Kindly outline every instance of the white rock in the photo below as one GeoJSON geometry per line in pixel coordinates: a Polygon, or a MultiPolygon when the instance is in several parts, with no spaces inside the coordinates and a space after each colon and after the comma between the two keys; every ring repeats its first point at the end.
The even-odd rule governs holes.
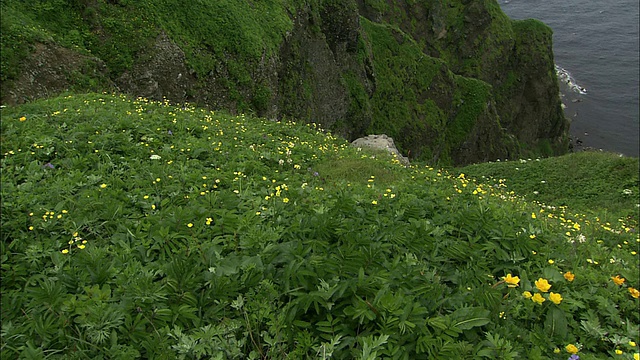
{"type": "Polygon", "coordinates": [[[384,134],[380,135],[369,135],[365,137],[356,139],[351,143],[353,147],[360,148],[366,147],[370,148],[375,149],[385,150],[396,156],[396,157],[401,163],[405,165],[409,165],[409,161],[407,157],[402,156],[396,147],[392,138],[384,134]]]}

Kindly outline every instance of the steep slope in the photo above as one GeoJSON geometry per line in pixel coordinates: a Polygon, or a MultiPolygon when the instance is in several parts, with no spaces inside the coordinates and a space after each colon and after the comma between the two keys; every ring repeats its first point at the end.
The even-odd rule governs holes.
{"type": "Polygon", "coordinates": [[[194,102],[210,108],[252,113],[271,118],[292,118],[315,122],[350,140],[366,134],[384,132],[395,138],[401,150],[410,157],[445,164],[461,164],[511,157],[526,153],[550,155],[566,151],[568,124],[561,111],[551,49],[551,30],[537,21],[510,21],[493,0],[473,1],[287,1],[242,2],[228,1],[184,3],[177,0],[149,1],[74,1],[69,7],[64,1],[25,3],[9,0],[2,3],[2,42],[3,50],[2,83],[2,103],[14,104],[66,90],[117,90],[151,99],[194,102]]]}

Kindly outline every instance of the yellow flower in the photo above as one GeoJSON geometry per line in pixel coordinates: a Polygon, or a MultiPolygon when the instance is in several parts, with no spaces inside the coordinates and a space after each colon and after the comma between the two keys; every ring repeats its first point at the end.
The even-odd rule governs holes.
{"type": "Polygon", "coordinates": [[[104,183],[100,185],[100,189],[101,188],[103,189],[107,187],[107,184],[104,183]]]}
{"type": "Polygon", "coordinates": [[[536,303],[541,304],[545,301],[547,300],[538,293],[535,293],[531,299],[531,300],[536,303]]]}
{"type": "Polygon", "coordinates": [[[571,354],[575,354],[579,351],[577,347],[576,346],[572,344],[568,344],[565,348],[567,352],[571,354]]]}
{"type": "Polygon", "coordinates": [[[187,225],[189,228],[193,227],[193,224],[192,223],[188,223],[187,225]]]}
{"type": "Polygon", "coordinates": [[[534,234],[532,234],[528,236],[532,239],[536,238],[536,235],[534,234]]]}
{"type": "Polygon", "coordinates": [[[557,305],[560,304],[563,299],[561,295],[553,292],[550,292],[549,296],[549,300],[552,302],[557,305]]]}
{"type": "Polygon", "coordinates": [[[508,285],[508,287],[515,287],[519,285],[520,278],[518,276],[512,277],[513,276],[509,273],[506,277],[503,277],[503,279],[508,285]]]}
{"type": "Polygon", "coordinates": [[[65,254],[69,253],[69,250],[68,249],[64,249],[60,252],[63,254],[65,254]]]}
{"type": "Polygon", "coordinates": [[[83,245],[78,245],[77,247],[82,250],[83,249],[87,246],[83,245]]]}
{"type": "Polygon", "coordinates": [[[206,218],[206,225],[210,225],[213,221],[213,219],[211,218],[206,218]]]}
{"type": "Polygon", "coordinates": [[[552,285],[550,285],[546,279],[540,278],[535,282],[536,287],[542,292],[548,292],[552,285]]]}
{"type": "Polygon", "coordinates": [[[630,341],[628,342],[629,346],[634,347],[636,346],[636,343],[634,341],[630,341]]]}
{"type": "Polygon", "coordinates": [[[285,197],[284,199],[283,197],[283,203],[288,203],[289,201],[289,199],[285,197]]]}
{"type": "Polygon", "coordinates": [[[570,282],[572,282],[574,280],[575,276],[574,274],[569,271],[567,272],[563,275],[566,280],[570,282]]]}
{"type": "Polygon", "coordinates": [[[522,295],[523,295],[524,298],[529,299],[533,296],[529,291],[524,291],[522,295]]]}
{"type": "MultiPolygon", "coordinates": [[[[631,286],[628,290],[632,297],[637,298],[639,298],[640,296],[640,291],[632,287],[631,286]]],[[[634,346],[636,345],[631,345],[634,346]]]]}
{"type": "Polygon", "coordinates": [[[550,259],[548,261],[549,264],[553,264],[556,262],[554,260],[550,259]]]}
{"type": "Polygon", "coordinates": [[[378,204],[377,200],[373,200],[371,203],[374,205],[377,205],[378,204]]]}
{"type": "Polygon", "coordinates": [[[536,214],[532,212],[531,214],[531,218],[534,219],[536,219],[536,214]]]}
{"type": "Polygon", "coordinates": [[[619,349],[616,349],[615,352],[617,355],[622,355],[623,353],[623,351],[619,349]]]}
{"type": "Polygon", "coordinates": [[[639,353],[635,353],[634,356],[634,360],[640,360],[640,355],[639,353]]]}
{"type": "Polygon", "coordinates": [[[555,348],[554,351],[554,353],[558,354],[559,353],[562,351],[558,348],[555,348]]]}
{"type": "Polygon", "coordinates": [[[28,119],[24,116],[23,116],[19,118],[19,121],[22,122],[26,121],[28,119]]]}
{"type": "Polygon", "coordinates": [[[611,277],[612,280],[616,285],[621,286],[625,281],[625,279],[620,277],[619,275],[614,276],[616,277],[611,277]]]}

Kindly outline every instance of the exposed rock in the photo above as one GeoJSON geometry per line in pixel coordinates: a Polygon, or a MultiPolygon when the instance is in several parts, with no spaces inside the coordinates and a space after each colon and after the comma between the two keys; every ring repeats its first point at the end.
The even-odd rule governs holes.
{"type": "Polygon", "coordinates": [[[196,85],[196,80],[185,63],[185,55],[181,48],[171,41],[165,33],[161,33],[157,38],[152,48],[148,49],[146,56],[141,56],[139,61],[129,70],[122,74],[116,81],[120,88],[134,95],[158,100],[162,98],[188,100],[188,92],[196,85]]]}
{"type": "Polygon", "coordinates": [[[380,150],[386,150],[397,158],[401,163],[405,165],[409,165],[409,159],[401,154],[397,149],[394,143],[393,139],[384,134],[380,135],[369,135],[365,137],[359,138],[353,141],[351,145],[358,148],[363,148],[363,147],[375,149],[380,150]]]}
{"type": "Polygon", "coordinates": [[[88,88],[94,91],[112,89],[112,82],[108,79],[107,68],[104,62],[97,58],[92,56],[81,54],[77,51],[60,46],[53,43],[36,43],[33,47],[31,55],[23,65],[23,70],[18,78],[9,82],[2,82],[1,100],[2,104],[18,104],[41,98],[53,96],[65,91],[72,90],[77,88],[84,89],[88,88]],[[94,87],[87,83],[95,83],[94,87]]]}

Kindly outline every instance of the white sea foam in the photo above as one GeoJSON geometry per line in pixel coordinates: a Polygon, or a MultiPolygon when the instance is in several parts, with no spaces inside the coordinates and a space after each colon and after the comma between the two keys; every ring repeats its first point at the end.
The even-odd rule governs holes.
{"type": "Polygon", "coordinates": [[[587,89],[578,84],[569,72],[565,69],[561,67],[556,64],[555,69],[558,79],[562,82],[566,84],[573,91],[580,94],[587,94],[587,89]]]}

